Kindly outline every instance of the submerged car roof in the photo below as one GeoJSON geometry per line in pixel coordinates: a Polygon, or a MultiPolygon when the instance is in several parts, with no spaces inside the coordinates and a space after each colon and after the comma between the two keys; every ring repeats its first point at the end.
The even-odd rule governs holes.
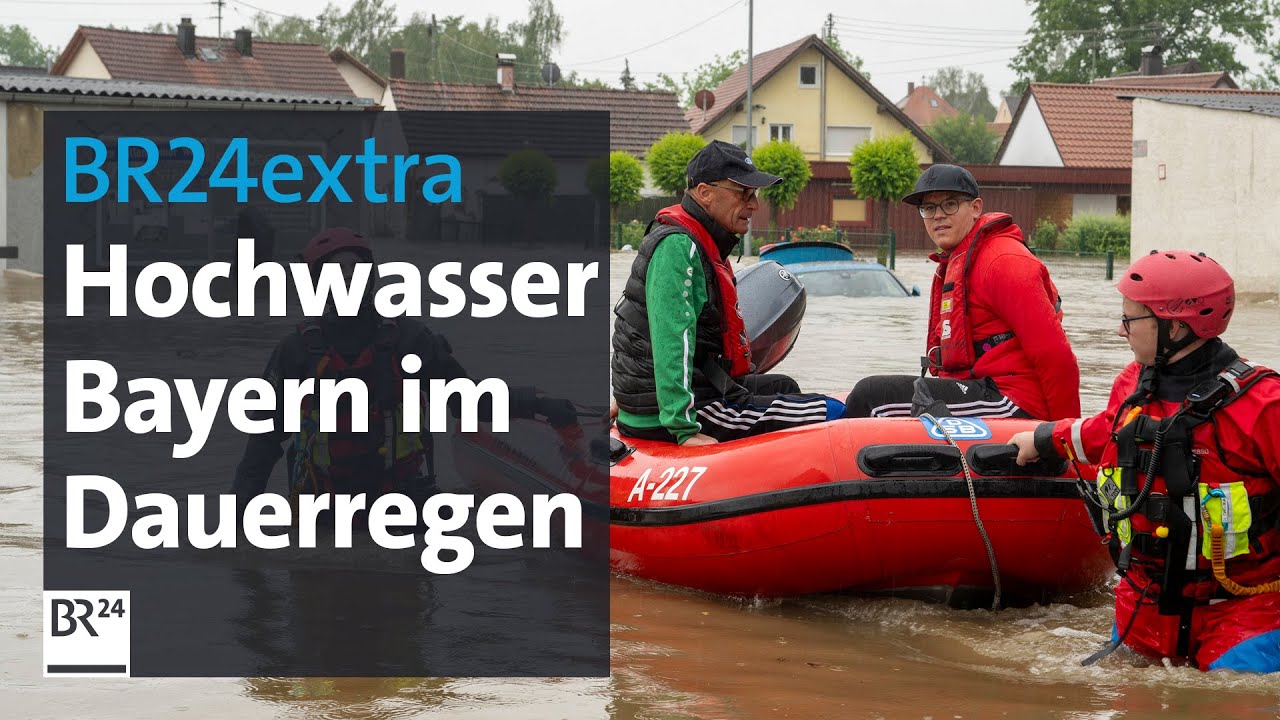
{"type": "Polygon", "coordinates": [[[815,271],[860,270],[882,270],[887,272],[888,268],[879,263],[871,262],[837,261],[817,262],[793,263],[785,265],[787,269],[797,273],[815,271]]]}

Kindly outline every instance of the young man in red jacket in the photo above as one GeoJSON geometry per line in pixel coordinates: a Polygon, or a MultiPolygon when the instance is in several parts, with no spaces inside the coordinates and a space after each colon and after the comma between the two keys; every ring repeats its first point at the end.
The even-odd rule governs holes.
{"type": "Polygon", "coordinates": [[[1145,656],[1188,662],[1202,670],[1280,672],[1280,374],[1245,361],[1219,337],[1226,329],[1234,308],[1234,284],[1227,271],[1205,255],[1174,251],[1149,253],[1130,265],[1116,285],[1124,299],[1119,335],[1127,340],[1136,358],[1115,378],[1107,410],[1089,419],[1064,419],[1012,437],[1021,465],[1045,455],[1098,466],[1096,490],[1086,496],[1097,507],[1122,580],[1115,588],[1115,622],[1111,643],[1087,663],[1124,644],[1145,656]]]}
{"type": "Polygon", "coordinates": [[[1029,251],[1020,229],[1006,213],[985,212],[977,182],[965,168],[940,163],[925,170],[904,202],[917,206],[927,232],[939,251],[929,257],[938,264],[932,287],[926,356],[921,365],[936,377],[874,376],[862,379],[848,397],[846,417],[914,416],[926,412],[964,417],[1027,417],[1047,420],[1079,416],[1079,367],[1063,328],[1060,297],[1044,264],[1029,251]]]}

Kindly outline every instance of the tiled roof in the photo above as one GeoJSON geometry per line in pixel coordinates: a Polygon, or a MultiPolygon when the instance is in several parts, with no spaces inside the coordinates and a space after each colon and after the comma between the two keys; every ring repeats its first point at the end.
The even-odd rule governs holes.
{"type": "Polygon", "coordinates": [[[1233,89],[1238,87],[1227,72],[1205,72],[1203,73],[1167,74],[1157,75],[1134,75],[1095,79],[1091,84],[1130,87],[1185,88],[1203,89],[1221,87],[1233,89]]]}
{"type": "Polygon", "coordinates": [[[45,67],[36,67],[16,65],[0,65],[0,73],[8,75],[47,75],[48,73],[45,67]]]}
{"type": "Polygon", "coordinates": [[[181,54],[174,34],[150,33],[80,26],[53,68],[53,75],[63,74],[82,45],[89,44],[100,58],[113,79],[150,81],[221,87],[234,87],[262,91],[286,91],[324,95],[353,95],[352,90],[342,77],[325,49],[316,44],[282,43],[253,39],[252,56],[242,56],[236,49],[234,40],[203,37],[196,37],[196,57],[188,59],[181,54]],[[201,54],[203,47],[218,50],[219,60],[204,60],[201,54]]]}
{"type": "Polygon", "coordinates": [[[327,96],[285,91],[262,91],[183,84],[112,79],[108,80],[22,73],[0,72],[0,93],[79,96],[102,98],[161,100],[181,100],[207,102],[252,102],[353,107],[372,107],[371,101],[348,94],[341,96],[327,96]]]}
{"type": "MultiPolygon", "coordinates": [[[[700,133],[709,125],[731,110],[745,95],[747,87],[747,66],[744,64],[712,90],[715,100],[714,106],[705,112],[695,107],[684,115],[695,133],[700,133]]],[[[752,64],[752,77],[754,86],[758,87],[816,37],[811,35],[784,46],[755,55],[752,64]]]]}
{"type": "MultiPolygon", "coordinates": [[[[952,159],[946,149],[927,133],[837,53],[815,35],[810,35],[789,44],[755,55],[752,64],[752,78],[753,90],[761,86],[797,54],[806,48],[815,47],[827,57],[827,61],[844,73],[882,108],[905,127],[931,151],[935,162],[946,162],[952,159]]],[[[706,112],[696,108],[684,113],[694,133],[700,133],[727,113],[733,112],[738,103],[744,101],[747,88],[745,64],[723,81],[713,90],[715,105],[706,112]]]]}
{"type": "Polygon", "coordinates": [[[958,115],[959,111],[931,88],[927,86],[916,86],[912,91],[899,105],[905,114],[920,126],[924,127],[943,117],[958,115]]]}
{"type": "Polygon", "coordinates": [[[516,85],[514,92],[504,92],[496,83],[489,85],[409,81],[400,79],[391,79],[390,86],[396,109],[406,111],[608,111],[610,115],[610,145],[612,150],[624,150],[643,158],[655,141],[668,132],[688,132],[690,128],[682,115],[677,96],[671,93],[657,92],[516,85]]]}
{"type": "MultiPolygon", "coordinates": [[[[1091,85],[1032,83],[1027,90],[1033,96],[1066,167],[1117,168],[1131,167],[1132,151],[1132,120],[1130,103],[1123,96],[1143,95],[1143,88],[1124,88],[1108,85],[1091,85]]],[[[1184,94],[1199,97],[1240,97],[1255,95],[1280,97],[1280,92],[1249,91],[1225,89],[1194,89],[1184,94]]],[[[997,164],[1002,156],[1028,105],[1024,100],[996,156],[997,164]]]]}

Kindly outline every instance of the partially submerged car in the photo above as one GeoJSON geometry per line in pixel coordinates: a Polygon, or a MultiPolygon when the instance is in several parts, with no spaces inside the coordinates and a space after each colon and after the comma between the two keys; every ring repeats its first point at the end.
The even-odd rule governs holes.
{"type": "Polygon", "coordinates": [[[840,243],[817,241],[801,241],[770,244],[761,248],[759,258],[761,262],[772,261],[783,266],[800,280],[809,295],[816,296],[875,297],[908,297],[921,295],[919,286],[907,287],[893,272],[878,262],[857,259],[852,249],[840,243]]]}

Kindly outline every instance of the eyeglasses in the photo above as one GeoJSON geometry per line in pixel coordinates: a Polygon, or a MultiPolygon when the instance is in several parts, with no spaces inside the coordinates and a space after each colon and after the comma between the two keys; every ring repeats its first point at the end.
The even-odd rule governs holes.
{"type": "Polygon", "coordinates": [[[939,204],[935,204],[931,203],[918,205],[918,210],[921,217],[925,219],[930,219],[934,217],[939,207],[946,217],[957,213],[961,203],[970,202],[972,198],[950,198],[939,204]]]}
{"type": "Polygon", "coordinates": [[[749,202],[757,197],[757,188],[734,186],[724,186],[713,183],[705,183],[712,187],[733,191],[738,193],[743,202],[749,202]]]}
{"type": "Polygon", "coordinates": [[[1129,317],[1122,314],[1121,319],[1121,323],[1126,334],[1131,333],[1130,324],[1134,321],[1151,318],[1156,318],[1157,316],[1153,313],[1145,315],[1129,317]]]}

